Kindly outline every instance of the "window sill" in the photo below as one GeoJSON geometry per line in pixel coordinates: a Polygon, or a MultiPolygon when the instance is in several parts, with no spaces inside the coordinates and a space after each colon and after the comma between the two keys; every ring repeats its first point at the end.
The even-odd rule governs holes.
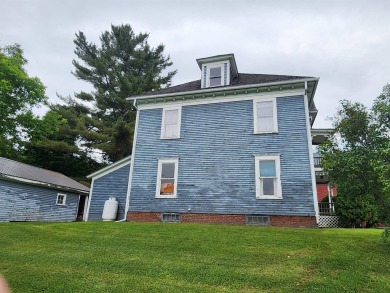
{"type": "Polygon", "coordinates": [[[177,198],[177,196],[175,195],[155,195],[155,198],[164,199],[168,199],[177,198]]]}
{"type": "Polygon", "coordinates": [[[171,140],[180,139],[180,137],[160,137],[161,140],[171,140]]]}
{"type": "Polygon", "coordinates": [[[279,200],[283,199],[282,196],[256,196],[256,199],[275,199],[279,200]]]}
{"type": "Polygon", "coordinates": [[[255,135],[260,134],[276,134],[279,132],[277,131],[269,131],[265,132],[256,132],[252,133],[255,135]]]}

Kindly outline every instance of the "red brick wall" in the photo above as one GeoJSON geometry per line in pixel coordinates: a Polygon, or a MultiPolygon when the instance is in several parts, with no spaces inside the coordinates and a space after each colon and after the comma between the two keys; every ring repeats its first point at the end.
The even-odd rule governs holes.
{"type": "Polygon", "coordinates": [[[181,215],[182,217],[182,222],[206,223],[230,224],[234,224],[241,225],[245,224],[245,216],[243,215],[218,214],[197,214],[185,213],[181,215]]]}
{"type": "Polygon", "coordinates": [[[314,227],[318,227],[315,217],[303,216],[271,216],[271,226],[293,227],[308,227],[306,228],[314,227]]]}
{"type": "Polygon", "coordinates": [[[161,213],[151,212],[128,212],[127,215],[127,221],[142,222],[160,222],[161,220],[161,213]]]}
{"type": "MultiPolygon", "coordinates": [[[[222,224],[226,224],[245,225],[245,215],[217,214],[204,214],[182,213],[181,218],[182,222],[186,223],[201,223],[222,224]]],[[[318,227],[316,223],[316,217],[296,216],[270,216],[270,225],[273,226],[296,227],[318,227]]],[[[127,221],[142,222],[161,222],[161,213],[143,212],[128,212],[127,217],[127,221]]]]}

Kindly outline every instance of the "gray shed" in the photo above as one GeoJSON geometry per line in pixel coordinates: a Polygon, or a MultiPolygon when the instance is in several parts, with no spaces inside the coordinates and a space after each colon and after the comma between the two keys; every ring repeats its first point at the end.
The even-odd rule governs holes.
{"type": "Polygon", "coordinates": [[[62,174],[4,158],[0,157],[0,222],[19,221],[47,221],[51,222],[60,221],[71,221],[80,220],[84,219],[85,204],[88,200],[89,188],[62,174]]]}
{"type": "Polygon", "coordinates": [[[115,197],[118,202],[118,207],[117,220],[121,220],[125,218],[126,202],[127,197],[131,160],[131,156],[128,156],[87,176],[87,178],[92,178],[91,186],[86,218],[87,221],[97,221],[102,220],[102,214],[105,202],[110,197],[115,197]]]}

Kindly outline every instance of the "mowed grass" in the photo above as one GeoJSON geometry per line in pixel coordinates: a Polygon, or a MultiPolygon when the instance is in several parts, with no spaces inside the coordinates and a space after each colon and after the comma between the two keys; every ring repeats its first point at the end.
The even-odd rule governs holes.
{"type": "Polygon", "coordinates": [[[188,224],[134,223],[6,223],[0,224],[0,273],[6,277],[13,292],[390,292],[390,244],[380,242],[381,229],[300,229],[264,227],[188,224]]]}

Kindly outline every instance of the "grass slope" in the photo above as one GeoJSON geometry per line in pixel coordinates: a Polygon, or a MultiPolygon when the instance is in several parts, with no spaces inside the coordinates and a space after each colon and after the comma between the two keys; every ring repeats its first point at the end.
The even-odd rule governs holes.
{"type": "Polygon", "coordinates": [[[390,245],[380,242],[380,230],[346,229],[301,229],[262,227],[187,224],[115,223],[100,223],[0,223],[0,271],[8,280],[13,292],[238,292],[390,292],[390,245]]]}

